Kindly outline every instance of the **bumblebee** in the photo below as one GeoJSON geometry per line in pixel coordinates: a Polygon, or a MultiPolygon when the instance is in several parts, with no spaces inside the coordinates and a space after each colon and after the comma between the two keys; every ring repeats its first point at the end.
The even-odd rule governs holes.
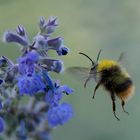
{"type": "Polygon", "coordinates": [[[134,94],[134,90],[135,88],[134,86],[131,78],[127,72],[122,66],[120,62],[123,57],[123,53],[122,53],[117,61],[106,59],[101,60],[99,61],[101,50],[100,50],[97,56],[97,58],[95,62],[87,55],[84,53],[80,52],[79,54],[83,55],[84,56],[90,60],[92,64],[89,70],[89,71],[88,70],[88,68],[82,67],[71,67],[66,70],[71,73],[78,73],[85,72],[88,71],[88,76],[84,84],[84,86],[85,88],[88,82],[91,78],[94,78],[97,84],[96,85],[93,92],[93,98],[95,98],[95,94],[97,90],[101,85],[108,91],[112,101],[112,107],[113,113],[116,119],[119,120],[121,120],[117,117],[116,112],[116,106],[115,101],[117,96],[121,101],[121,105],[124,112],[128,114],[129,113],[125,110],[124,106],[127,100],[134,94]]]}

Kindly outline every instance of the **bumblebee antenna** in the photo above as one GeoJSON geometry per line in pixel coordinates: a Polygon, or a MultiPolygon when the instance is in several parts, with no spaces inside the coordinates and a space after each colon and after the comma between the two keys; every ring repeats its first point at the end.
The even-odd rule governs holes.
{"type": "Polygon", "coordinates": [[[79,52],[79,54],[81,54],[87,57],[92,63],[92,65],[94,65],[94,61],[87,55],[85,53],[79,52]]]}
{"type": "Polygon", "coordinates": [[[97,60],[96,61],[98,62],[102,49],[101,51],[101,48],[97,56],[97,60]]]}

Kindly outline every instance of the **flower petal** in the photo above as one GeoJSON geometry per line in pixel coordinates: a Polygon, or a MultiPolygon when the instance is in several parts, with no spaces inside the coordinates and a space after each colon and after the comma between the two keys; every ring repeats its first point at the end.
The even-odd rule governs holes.
{"type": "Polygon", "coordinates": [[[60,86],[59,89],[60,90],[68,95],[73,93],[75,91],[66,85],[62,85],[64,86],[60,86]]]}
{"type": "Polygon", "coordinates": [[[42,80],[40,76],[36,74],[37,75],[29,76],[22,76],[18,77],[18,84],[20,95],[26,94],[31,95],[32,95],[38,92],[43,91],[44,91],[45,87],[45,85],[42,80]]]}
{"type": "Polygon", "coordinates": [[[44,66],[47,70],[48,71],[53,71],[57,73],[59,73],[63,72],[64,68],[63,61],[57,59],[43,58],[41,59],[40,60],[40,61],[43,67],[44,66]]]}
{"type": "Polygon", "coordinates": [[[23,37],[22,37],[16,33],[9,31],[8,31],[4,33],[4,37],[3,38],[4,42],[10,43],[11,42],[17,43],[25,47],[29,46],[28,45],[28,41],[23,37]]]}
{"type": "Polygon", "coordinates": [[[47,113],[47,117],[49,125],[52,127],[56,127],[58,125],[62,125],[70,119],[73,115],[73,111],[71,105],[67,104],[68,103],[64,103],[55,107],[50,108],[47,113]]]}
{"type": "Polygon", "coordinates": [[[46,93],[45,99],[50,106],[54,106],[58,105],[60,101],[62,98],[62,93],[61,92],[57,92],[57,90],[54,91],[50,90],[46,93]]]}

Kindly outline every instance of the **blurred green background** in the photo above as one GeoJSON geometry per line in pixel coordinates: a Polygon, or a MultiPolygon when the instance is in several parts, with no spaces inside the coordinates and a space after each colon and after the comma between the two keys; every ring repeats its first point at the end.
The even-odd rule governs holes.
{"type": "MultiPolygon", "coordinates": [[[[117,60],[121,52],[126,52],[126,56],[123,63],[126,68],[132,77],[133,80],[136,87],[135,95],[132,100],[126,104],[126,109],[130,114],[129,116],[122,111],[120,101],[117,99],[117,113],[121,120],[120,123],[115,119],[112,112],[112,106],[110,98],[107,93],[101,87],[97,92],[96,99],[92,100],[93,89],[96,83],[92,80],[85,90],[83,86],[84,81],[76,80],[65,72],[60,75],[56,74],[52,74],[53,78],[60,79],[62,84],[66,83],[75,90],[74,95],[66,96],[64,100],[72,104],[74,109],[75,114],[73,119],[63,126],[60,126],[53,130],[52,136],[54,140],[138,140],[140,135],[140,93],[139,95],[140,87],[139,85],[140,81],[139,75],[140,69],[140,53],[140,0],[0,0],[0,37],[2,41],[3,32],[7,29],[15,30],[16,26],[20,24],[24,26],[28,32],[30,39],[37,33],[37,23],[40,16],[47,18],[50,16],[57,16],[59,20],[60,25],[54,34],[54,36],[60,36],[64,37],[65,45],[69,47],[72,51],[66,56],[61,58],[65,62],[65,67],[74,66],[90,66],[90,62],[85,58],[77,53],[80,51],[86,53],[93,58],[96,58],[99,49],[103,49],[100,59],[108,58],[117,60]]],[[[0,41],[0,55],[6,55],[14,61],[16,62],[16,58],[20,52],[20,48],[13,44],[5,44],[0,41]]],[[[53,57],[57,57],[53,53],[53,57]]]]}

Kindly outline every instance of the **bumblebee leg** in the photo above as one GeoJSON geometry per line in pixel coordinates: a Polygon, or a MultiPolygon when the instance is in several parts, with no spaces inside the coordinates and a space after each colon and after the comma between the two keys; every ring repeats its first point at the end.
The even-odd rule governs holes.
{"type": "Polygon", "coordinates": [[[93,100],[95,97],[96,91],[99,87],[101,83],[100,82],[96,84],[98,85],[96,85],[94,90],[93,97],[92,96],[93,100]]]}
{"type": "Polygon", "coordinates": [[[122,99],[122,102],[121,103],[123,111],[127,114],[129,115],[129,114],[125,109],[124,107],[125,103],[122,99]]]}
{"type": "Polygon", "coordinates": [[[87,83],[90,79],[90,75],[86,80],[84,84],[84,88],[86,88],[87,83]]]}
{"type": "Polygon", "coordinates": [[[117,116],[115,112],[116,110],[115,97],[115,96],[113,92],[111,93],[112,105],[113,113],[115,117],[119,122],[120,120],[117,116]]]}

